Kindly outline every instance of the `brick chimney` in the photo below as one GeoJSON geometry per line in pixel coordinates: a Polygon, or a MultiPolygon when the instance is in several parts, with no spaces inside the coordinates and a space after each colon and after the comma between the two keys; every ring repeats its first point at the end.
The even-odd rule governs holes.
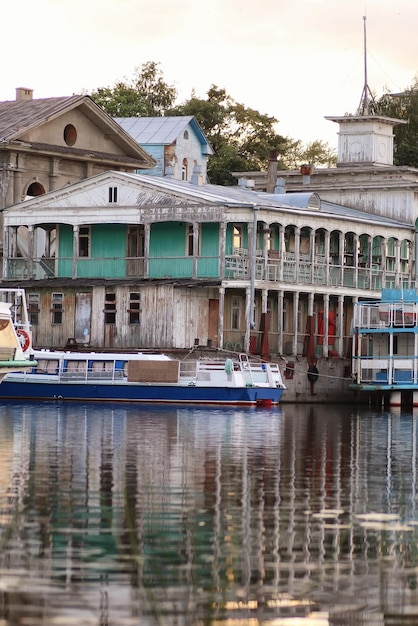
{"type": "Polygon", "coordinates": [[[16,101],[32,100],[33,98],[33,89],[23,88],[25,87],[18,87],[20,88],[16,88],[16,101]]]}
{"type": "Polygon", "coordinates": [[[269,158],[267,172],[267,176],[266,189],[267,193],[274,193],[275,187],[276,187],[278,166],[277,155],[277,150],[271,150],[269,154],[269,158]]]}

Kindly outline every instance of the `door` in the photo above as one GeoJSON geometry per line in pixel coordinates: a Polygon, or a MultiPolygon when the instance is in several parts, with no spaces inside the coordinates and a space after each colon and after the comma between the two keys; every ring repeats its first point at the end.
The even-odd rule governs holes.
{"type": "Polygon", "coordinates": [[[91,321],[92,295],[91,293],[76,293],[75,319],[74,328],[76,343],[90,343],[91,321]]]}
{"type": "Polygon", "coordinates": [[[209,315],[208,334],[208,338],[214,348],[218,346],[218,330],[219,308],[219,300],[215,299],[209,299],[209,315]]]}

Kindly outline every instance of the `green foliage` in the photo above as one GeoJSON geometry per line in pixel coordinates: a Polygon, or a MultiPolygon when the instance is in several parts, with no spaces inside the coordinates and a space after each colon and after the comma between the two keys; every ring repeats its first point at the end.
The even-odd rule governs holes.
{"type": "Polygon", "coordinates": [[[167,108],[172,106],[177,96],[176,87],[168,85],[164,80],[163,75],[156,62],[148,62],[135,70],[134,78],[130,81],[119,81],[112,87],[105,87],[99,88],[90,94],[93,100],[107,112],[111,117],[151,117],[162,116],[167,108]]]}
{"type": "Polygon", "coordinates": [[[277,133],[276,128],[278,122],[276,118],[247,107],[235,101],[223,88],[213,85],[208,89],[206,98],[198,98],[193,92],[190,98],[181,104],[174,105],[177,94],[176,89],[165,82],[157,63],[149,62],[137,69],[134,78],[130,81],[125,80],[116,83],[114,87],[101,87],[90,95],[111,117],[157,116],[164,115],[170,116],[191,115],[196,118],[214,151],[208,162],[208,177],[213,184],[228,185],[236,185],[236,178],[232,176],[232,172],[247,171],[261,171],[267,168],[269,157],[273,153],[277,156],[279,169],[298,167],[303,163],[310,163],[314,165],[333,165],[336,161],[335,155],[326,143],[318,140],[304,147],[300,141],[296,141],[277,133]]]}
{"type": "Polygon", "coordinates": [[[331,148],[328,143],[320,140],[317,140],[305,145],[300,141],[295,141],[288,149],[285,156],[285,163],[287,167],[292,169],[299,168],[301,164],[307,163],[314,166],[335,167],[337,160],[337,155],[335,149],[331,148]]]}
{"type": "Polygon", "coordinates": [[[214,150],[214,155],[210,160],[208,166],[208,175],[213,184],[229,185],[236,184],[236,180],[230,173],[234,171],[249,171],[266,169],[270,152],[275,151],[282,158],[291,144],[291,140],[283,137],[276,132],[275,127],[277,119],[254,110],[234,101],[222,88],[212,85],[208,91],[206,99],[200,99],[193,95],[190,99],[166,112],[167,115],[192,115],[196,118],[214,150]]]}
{"type": "Polygon", "coordinates": [[[372,113],[406,121],[408,124],[399,124],[394,126],[394,163],[397,165],[404,165],[414,167],[418,167],[418,76],[416,76],[412,85],[402,93],[393,95],[389,93],[384,94],[379,100],[375,101],[372,113]]]}

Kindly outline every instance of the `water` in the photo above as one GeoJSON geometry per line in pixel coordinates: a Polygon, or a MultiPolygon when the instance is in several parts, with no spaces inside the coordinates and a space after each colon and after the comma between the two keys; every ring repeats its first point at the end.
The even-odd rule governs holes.
{"type": "Polygon", "coordinates": [[[285,405],[272,410],[189,409],[86,405],[0,403],[0,626],[88,625],[103,626],[210,624],[317,626],[332,624],[418,624],[417,414],[375,413],[351,407],[285,405]]]}

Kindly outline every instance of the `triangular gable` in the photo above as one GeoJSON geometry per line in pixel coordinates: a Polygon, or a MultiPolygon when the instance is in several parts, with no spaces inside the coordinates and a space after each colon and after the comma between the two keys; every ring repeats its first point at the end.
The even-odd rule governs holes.
{"type": "Polygon", "coordinates": [[[0,102],[0,140],[4,148],[10,142],[22,141],[43,149],[54,149],[58,152],[67,152],[74,155],[88,153],[94,155],[111,155],[120,158],[125,156],[142,164],[145,169],[155,167],[155,162],[149,154],[104,111],[88,96],[73,96],[65,98],[52,98],[18,101],[0,102]],[[65,141],[64,129],[71,124],[76,130],[76,140],[72,144],[65,141]]]}
{"type": "Polygon", "coordinates": [[[221,203],[198,197],[186,189],[182,191],[164,190],[163,185],[153,184],[155,177],[132,175],[114,171],[103,173],[65,187],[22,202],[7,209],[3,213],[5,226],[63,222],[69,223],[102,222],[137,222],[140,215],[143,222],[157,214],[167,221],[174,219],[182,211],[195,211],[202,214],[214,213],[207,218],[209,222],[215,215],[218,220],[224,208],[221,203]],[[117,201],[109,190],[117,188],[117,201]]]}

